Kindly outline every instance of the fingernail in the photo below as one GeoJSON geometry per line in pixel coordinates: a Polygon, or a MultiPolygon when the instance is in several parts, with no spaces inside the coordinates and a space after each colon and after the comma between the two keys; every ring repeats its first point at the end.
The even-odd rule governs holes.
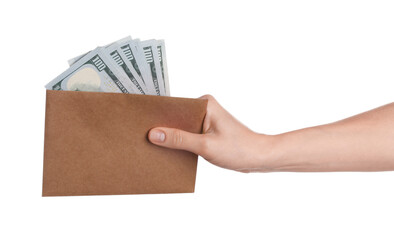
{"type": "Polygon", "coordinates": [[[156,129],[152,130],[151,130],[149,135],[149,139],[154,142],[164,142],[165,138],[165,134],[164,132],[160,130],[154,130],[156,129]]]}

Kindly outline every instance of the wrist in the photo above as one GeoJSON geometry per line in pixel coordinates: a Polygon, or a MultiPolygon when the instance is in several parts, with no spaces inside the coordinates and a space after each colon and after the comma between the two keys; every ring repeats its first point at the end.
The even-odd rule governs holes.
{"type": "Polygon", "coordinates": [[[280,148],[282,147],[280,143],[281,139],[281,135],[276,135],[256,134],[256,142],[252,145],[255,147],[254,151],[256,156],[253,161],[250,167],[248,172],[271,172],[278,171],[282,166],[280,158],[282,150],[280,148]]]}

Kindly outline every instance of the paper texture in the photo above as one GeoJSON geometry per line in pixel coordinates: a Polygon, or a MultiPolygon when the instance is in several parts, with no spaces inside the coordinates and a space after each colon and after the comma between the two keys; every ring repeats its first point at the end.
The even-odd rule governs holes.
{"type": "Polygon", "coordinates": [[[189,152],[163,148],[149,143],[147,136],[149,129],[159,126],[177,128],[196,133],[201,133],[203,120],[206,112],[207,100],[114,93],[59,91],[47,90],[45,130],[43,184],[42,196],[97,195],[163,193],[175,193],[194,192],[197,162],[197,156],[189,152]]]}

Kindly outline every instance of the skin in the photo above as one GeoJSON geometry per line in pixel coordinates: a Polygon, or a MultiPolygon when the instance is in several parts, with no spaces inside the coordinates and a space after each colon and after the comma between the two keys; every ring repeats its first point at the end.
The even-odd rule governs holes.
{"type": "Polygon", "coordinates": [[[208,99],[207,113],[204,121],[202,134],[195,134],[176,129],[160,127],[151,129],[148,136],[150,141],[155,144],[164,147],[189,151],[201,156],[211,163],[220,167],[242,172],[265,172],[284,171],[307,172],[346,171],[387,171],[394,170],[394,103],[389,104],[346,119],[329,124],[302,129],[277,135],[268,135],[256,133],[252,131],[238,121],[230,114],[210,95],[204,95],[201,99],[208,99]]]}

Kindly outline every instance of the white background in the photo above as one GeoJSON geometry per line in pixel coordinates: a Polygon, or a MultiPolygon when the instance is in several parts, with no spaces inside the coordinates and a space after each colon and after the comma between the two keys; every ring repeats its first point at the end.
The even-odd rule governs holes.
{"type": "Polygon", "coordinates": [[[338,120],[393,101],[394,57],[394,6],[391,1],[245,1],[233,2],[197,1],[193,4],[187,1],[95,1],[5,1],[0,6],[1,99],[0,202],[0,239],[244,239],[394,239],[394,173],[289,173],[243,174],[218,168],[200,158],[197,175],[196,192],[192,194],[144,195],[41,198],[45,94],[44,85],[66,69],[68,59],[93,48],[129,35],[143,39],[161,38],[166,40],[170,83],[173,96],[194,97],[209,93],[215,96],[221,104],[242,122],[257,132],[274,134],[338,120]]]}

